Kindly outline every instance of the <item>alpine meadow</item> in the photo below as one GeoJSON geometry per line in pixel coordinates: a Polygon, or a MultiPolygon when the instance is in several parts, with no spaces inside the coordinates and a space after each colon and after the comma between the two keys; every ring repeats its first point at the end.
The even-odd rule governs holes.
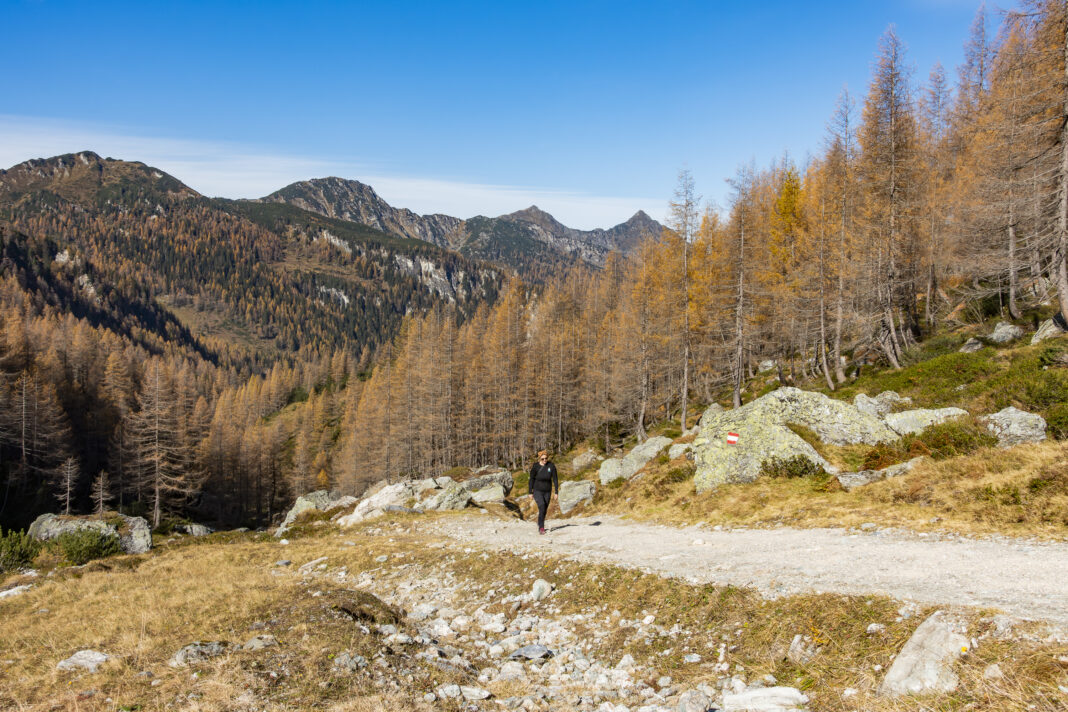
{"type": "Polygon", "coordinates": [[[959,66],[919,76],[895,25],[878,39],[864,92],[841,91],[810,153],[739,166],[722,206],[700,198],[694,169],[680,169],[660,222],[646,205],[615,226],[577,230],[535,205],[494,217],[415,213],[353,178],[307,176],[256,199],[212,197],[138,155],[102,157],[94,146],[52,157],[29,155],[0,174],[0,709],[21,710],[584,710],[601,712],[1065,710],[1068,701],[1068,321],[1068,1],[1024,0],[1012,10],[976,13],[959,66]]]}

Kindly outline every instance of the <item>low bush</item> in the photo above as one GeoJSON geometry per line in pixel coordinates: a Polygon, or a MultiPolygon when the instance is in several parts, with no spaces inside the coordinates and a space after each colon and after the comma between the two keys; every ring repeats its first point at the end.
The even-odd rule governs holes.
{"type": "Polygon", "coordinates": [[[1046,418],[1048,429],[1053,438],[1060,440],[1068,439],[1068,403],[1060,403],[1050,408],[1046,413],[1046,418]]]}
{"type": "Polygon", "coordinates": [[[695,469],[693,465],[673,468],[662,476],[661,481],[673,484],[683,482],[692,479],[695,473],[695,469]]]}
{"type": "Polygon", "coordinates": [[[41,549],[41,543],[21,530],[17,532],[10,530],[5,534],[0,529],[0,572],[11,571],[30,566],[36,558],[41,549]]]}
{"type": "Polygon", "coordinates": [[[822,467],[803,456],[799,455],[790,458],[772,458],[761,463],[761,474],[768,477],[777,478],[788,478],[821,477],[827,475],[822,467]]]}
{"type": "Polygon", "coordinates": [[[997,444],[997,439],[971,419],[958,419],[929,427],[919,434],[905,436],[894,442],[876,445],[866,454],[863,464],[864,469],[881,469],[920,456],[926,456],[936,460],[941,460],[969,454],[984,447],[991,447],[997,444]]]}
{"type": "Polygon", "coordinates": [[[75,531],[62,534],[54,540],[55,544],[69,563],[76,565],[82,565],[92,560],[104,558],[121,552],[119,537],[114,534],[107,534],[88,529],[81,529],[75,531]]]}

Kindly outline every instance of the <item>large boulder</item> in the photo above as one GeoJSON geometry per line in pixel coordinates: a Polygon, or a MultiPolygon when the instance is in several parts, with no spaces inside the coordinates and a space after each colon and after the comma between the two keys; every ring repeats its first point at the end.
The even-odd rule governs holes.
{"type": "Polygon", "coordinates": [[[602,485],[606,485],[615,480],[622,479],[622,458],[609,458],[601,462],[598,472],[599,480],[602,485]]]}
{"type": "Polygon", "coordinates": [[[598,457],[597,453],[591,450],[587,450],[575,457],[572,461],[572,470],[576,473],[592,465],[597,461],[598,457]]]}
{"type": "Polygon", "coordinates": [[[622,458],[610,458],[602,462],[599,471],[599,478],[602,485],[607,484],[618,479],[630,479],[665,448],[672,443],[672,439],[662,436],[657,436],[648,439],[634,448],[622,458]]]}
{"type": "Polygon", "coordinates": [[[506,496],[504,489],[499,483],[495,483],[475,491],[471,496],[471,501],[479,504],[490,502],[502,502],[506,496]]]}
{"type": "Polygon", "coordinates": [[[969,647],[969,641],[941,611],[936,611],[919,626],[894,660],[878,691],[880,695],[894,697],[902,695],[955,691],[959,679],[953,669],[953,664],[969,647]]]}
{"type": "Polygon", "coordinates": [[[416,496],[416,491],[411,482],[397,482],[383,487],[372,494],[365,497],[359,501],[352,513],[342,517],[337,520],[338,525],[342,527],[351,526],[389,510],[390,507],[402,507],[410,500],[416,496]]]}
{"type": "Polygon", "coordinates": [[[296,519],[304,512],[314,510],[323,512],[342,507],[349,506],[357,501],[353,496],[343,496],[338,493],[325,490],[319,490],[304,494],[298,497],[275,533],[276,538],[283,536],[296,519]]]}
{"type": "Polygon", "coordinates": [[[503,489],[506,496],[510,493],[514,485],[514,480],[510,472],[504,469],[498,469],[459,483],[464,488],[471,492],[475,492],[484,489],[493,485],[498,485],[503,489]]]}
{"type": "Polygon", "coordinates": [[[720,413],[707,411],[701,419],[698,436],[694,441],[696,470],[695,482],[698,492],[729,482],[752,482],[760,476],[763,463],[774,458],[787,460],[800,456],[830,472],[836,471],[812,446],[789,428],[788,424],[799,425],[811,430],[824,442],[839,445],[863,443],[874,444],[896,440],[899,436],[876,416],[861,411],[849,403],[834,400],[821,394],[786,386],[738,408],[720,413]],[[728,433],[738,433],[737,443],[728,442],[728,433]]]}
{"type": "Polygon", "coordinates": [[[672,439],[662,436],[655,436],[638,445],[624,456],[621,467],[621,474],[626,480],[631,478],[662,451],[672,444],[672,439]]]}
{"type": "Polygon", "coordinates": [[[579,505],[592,502],[596,489],[596,482],[589,480],[580,481],[565,481],[560,484],[558,503],[561,513],[566,514],[579,505]]]}
{"type": "Polygon", "coordinates": [[[885,423],[894,431],[900,435],[918,434],[930,426],[940,424],[952,419],[968,415],[967,411],[959,408],[951,407],[936,409],[917,409],[887,414],[884,418],[885,423]]]}
{"type": "Polygon", "coordinates": [[[999,322],[989,337],[990,341],[999,344],[1005,344],[1020,338],[1024,335],[1024,330],[1020,327],[1007,322],[999,322]]]}
{"type": "Polygon", "coordinates": [[[54,514],[42,514],[29,527],[28,534],[41,541],[53,539],[67,533],[84,530],[96,531],[103,536],[114,535],[119,537],[122,552],[129,554],[138,554],[147,552],[151,547],[151,530],[146,520],[140,517],[131,517],[119,514],[107,521],[94,517],[61,516],[54,514]]]}
{"type": "Polygon", "coordinates": [[[1059,312],[1054,318],[1044,321],[1033,336],[1030,345],[1034,345],[1048,339],[1060,336],[1068,331],[1068,325],[1062,315],[1059,312]]]}
{"type": "Polygon", "coordinates": [[[906,405],[911,403],[911,398],[901,396],[893,391],[885,391],[874,397],[870,397],[865,394],[858,394],[854,399],[854,405],[862,412],[879,417],[884,416],[892,411],[897,405],[906,405]]]}
{"type": "Polygon", "coordinates": [[[1006,448],[1021,444],[1043,442],[1046,438],[1046,431],[1047,423],[1040,415],[1019,410],[1014,407],[1010,406],[994,414],[980,418],[980,422],[984,424],[988,431],[997,438],[999,447],[1006,448]]]}
{"type": "Polygon", "coordinates": [[[442,491],[423,502],[423,509],[428,510],[446,511],[449,510],[460,510],[465,508],[472,498],[472,493],[467,489],[461,485],[456,483],[451,483],[442,491]]]}

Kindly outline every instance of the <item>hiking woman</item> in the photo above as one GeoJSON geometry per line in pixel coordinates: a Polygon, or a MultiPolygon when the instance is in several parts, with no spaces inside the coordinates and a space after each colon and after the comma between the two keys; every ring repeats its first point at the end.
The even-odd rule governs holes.
{"type": "Polygon", "coordinates": [[[539,534],[546,534],[545,517],[551,501],[558,496],[559,488],[557,468],[549,459],[549,454],[547,450],[539,450],[538,455],[538,460],[532,467],[529,474],[529,491],[538,507],[538,526],[539,534]]]}

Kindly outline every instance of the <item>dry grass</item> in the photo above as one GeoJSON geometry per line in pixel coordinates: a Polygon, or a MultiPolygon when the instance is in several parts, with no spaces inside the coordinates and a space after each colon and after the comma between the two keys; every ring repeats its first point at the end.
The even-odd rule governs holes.
{"type": "MultiPolygon", "coordinates": [[[[468,549],[458,550],[432,538],[410,532],[404,517],[391,522],[376,522],[338,534],[334,526],[322,526],[285,547],[255,535],[222,537],[167,547],[146,556],[116,559],[39,578],[30,592],[1,602],[0,708],[23,710],[157,710],[318,709],[344,711],[421,709],[420,695],[440,683],[463,680],[386,653],[394,666],[411,668],[411,677],[376,676],[373,661],[366,675],[343,676],[332,672],[332,657],[344,649],[372,659],[384,642],[374,634],[365,634],[344,608],[372,607],[365,617],[390,616],[389,610],[353,593],[350,582],[337,583],[336,571],[374,575],[376,591],[389,591],[398,581],[461,580],[463,604],[505,611],[501,598],[528,591],[533,578],[543,577],[557,587],[548,601],[523,605],[539,615],[595,614],[578,633],[591,643],[591,656],[612,665],[626,652],[685,687],[720,677],[712,668],[722,644],[730,665],[752,679],[767,673],[812,695],[812,709],[832,711],[916,709],[873,696],[882,675],[872,666],[887,666],[926,612],[898,621],[897,604],[886,598],[810,595],[767,601],[751,590],[690,584],[613,566],[580,564],[555,558],[493,554],[468,549]],[[232,649],[228,655],[193,668],[173,669],[165,663],[182,646],[194,640],[226,640],[238,645],[261,631],[277,636],[280,646],[256,653],[232,649]],[[105,651],[115,658],[96,675],[56,672],[55,663],[83,647],[105,651]],[[308,580],[272,563],[284,556],[296,565],[328,555],[329,572],[308,580]],[[647,636],[618,621],[654,615],[660,627],[683,626],[682,636],[647,636]],[[807,664],[790,663],[785,654],[794,634],[809,635],[820,650],[807,664]],[[887,624],[885,634],[869,636],[864,632],[871,621],[887,624]],[[705,660],[696,666],[681,661],[685,652],[698,652],[705,660]],[[859,696],[843,700],[840,694],[847,686],[859,689],[859,696]],[[611,632],[598,641],[591,633],[600,628],[611,632]],[[155,678],[136,677],[140,670],[152,670],[155,678]]],[[[961,663],[962,688],[951,696],[931,698],[932,709],[1053,710],[1065,700],[1055,686],[1068,683],[1068,672],[1057,665],[1055,656],[1068,654],[1068,646],[989,641],[961,663]],[[994,685],[980,674],[989,662],[999,662],[1007,677],[994,685]]],[[[493,688],[498,697],[521,691],[510,685],[493,688]]],[[[478,667],[492,663],[475,652],[468,659],[478,667]]],[[[973,629],[980,634],[985,624],[973,615],[973,629]]]]}
{"type": "Polygon", "coordinates": [[[691,478],[679,475],[693,472],[683,460],[649,466],[645,474],[621,487],[600,490],[593,511],[616,513],[640,519],[679,524],[702,523],[757,526],[787,525],[809,527],[852,526],[868,522],[923,531],[948,531],[971,535],[1004,534],[1058,540],[1068,538],[1068,442],[1053,441],[1006,450],[986,448],[967,456],[938,461],[927,460],[906,475],[845,492],[832,480],[763,478],[751,484],[728,485],[697,495],[691,478]]]}

